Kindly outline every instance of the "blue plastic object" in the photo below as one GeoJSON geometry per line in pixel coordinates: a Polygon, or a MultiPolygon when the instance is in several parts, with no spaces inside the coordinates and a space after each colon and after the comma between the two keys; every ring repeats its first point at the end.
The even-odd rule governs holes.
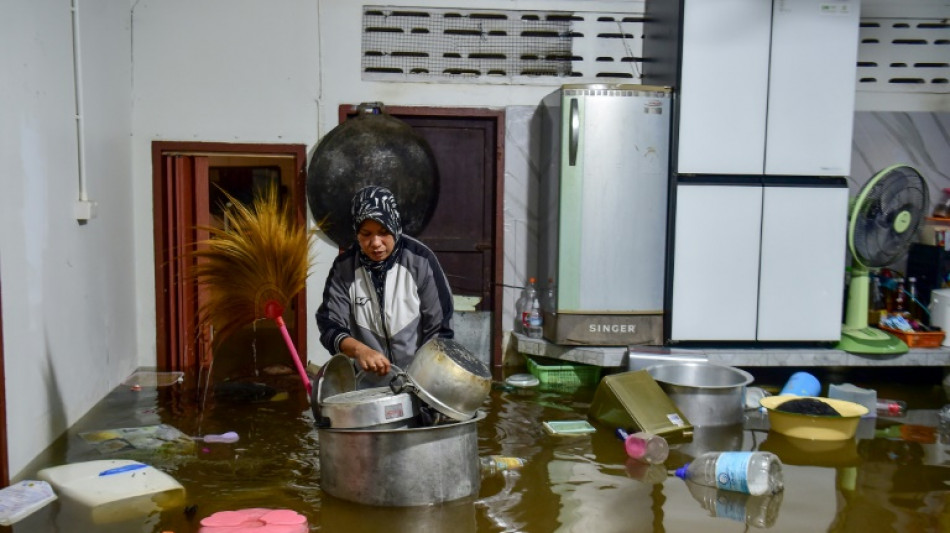
{"type": "Polygon", "coordinates": [[[805,372],[795,372],[789,379],[781,390],[780,395],[791,395],[807,397],[819,396],[821,389],[821,385],[818,379],[812,374],[805,372]]]}

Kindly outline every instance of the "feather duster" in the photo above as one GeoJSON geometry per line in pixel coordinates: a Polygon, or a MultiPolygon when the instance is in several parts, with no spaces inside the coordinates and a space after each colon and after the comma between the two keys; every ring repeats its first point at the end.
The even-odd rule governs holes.
{"type": "Polygon", "coordinates": [[[305,288],[311,265],[310,256],[313,232],[295,225],[289,204],[281,203],[276,187],[272,186],[255,196],[251,206],[247,206],[222,190],[231,203],[224,211],[224,228],[206,227],[211,237],[201,242],[193,253],[197,258],[194,274],[200,287],[207,288],[207,296],[198,311],[201,325],[213,325],[216,337],[223,339],[246,325],[263,318],[274,320],[279,327],[309,393],[310,384],[283,321],[283,312],[295,295],[305,288]]]}

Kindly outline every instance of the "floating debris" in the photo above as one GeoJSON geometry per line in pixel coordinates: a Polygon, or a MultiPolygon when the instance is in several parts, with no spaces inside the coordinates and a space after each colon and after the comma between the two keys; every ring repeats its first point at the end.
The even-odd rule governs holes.
{"type": "Polygon", "coordinates": [[[824,416],[832,416],[841,417],[840,413],[828,404],[820,400],[811,398],[799,398],[790,400],[777,405],[776,410],[784,412],[809,415],[824,416]]]}

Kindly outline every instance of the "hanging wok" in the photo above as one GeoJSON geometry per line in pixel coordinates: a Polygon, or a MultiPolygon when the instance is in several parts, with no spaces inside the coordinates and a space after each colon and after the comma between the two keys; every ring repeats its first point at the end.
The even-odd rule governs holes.
{"type": "Polygon", "coordinates": [[[389,188],[396,195],[404,232],[410,235],[418,235],[429,221],[436,205],[439,186],[437,169],[431,149],[427,142],[406,123],[383,112],[382,103],[360,103],[357,116],[342,123],[326,134],[318,144],[308,167],[307,186],[308,203],[315,221],[322,223],[323,230],[339,247],[346,247],[356,240],[350,212],[352,198],[357,191],[366,186],[375,185],[389,188]]]}

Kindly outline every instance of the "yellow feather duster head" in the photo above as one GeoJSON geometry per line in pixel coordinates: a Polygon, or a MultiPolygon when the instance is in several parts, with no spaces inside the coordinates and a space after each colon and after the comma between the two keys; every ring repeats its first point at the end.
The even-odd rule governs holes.
{"type": "Polygon", "coordinates": [[[278,319],[295,295],[304,288],[311,269],[310,250],[314,233],[295,223],[290,204],[280,201],[276,186],[272,186],[255,195],[251,206],[245,205],[223,190],[230,203],[224,211],[224,228],[207,227],[211,238],[200,242],[194,254],[198,257],[193,271],[200,287],[207,291],[199,310],[199,320],[204,325],[213,325],[218,340],[261,318],[278,319]]]}

